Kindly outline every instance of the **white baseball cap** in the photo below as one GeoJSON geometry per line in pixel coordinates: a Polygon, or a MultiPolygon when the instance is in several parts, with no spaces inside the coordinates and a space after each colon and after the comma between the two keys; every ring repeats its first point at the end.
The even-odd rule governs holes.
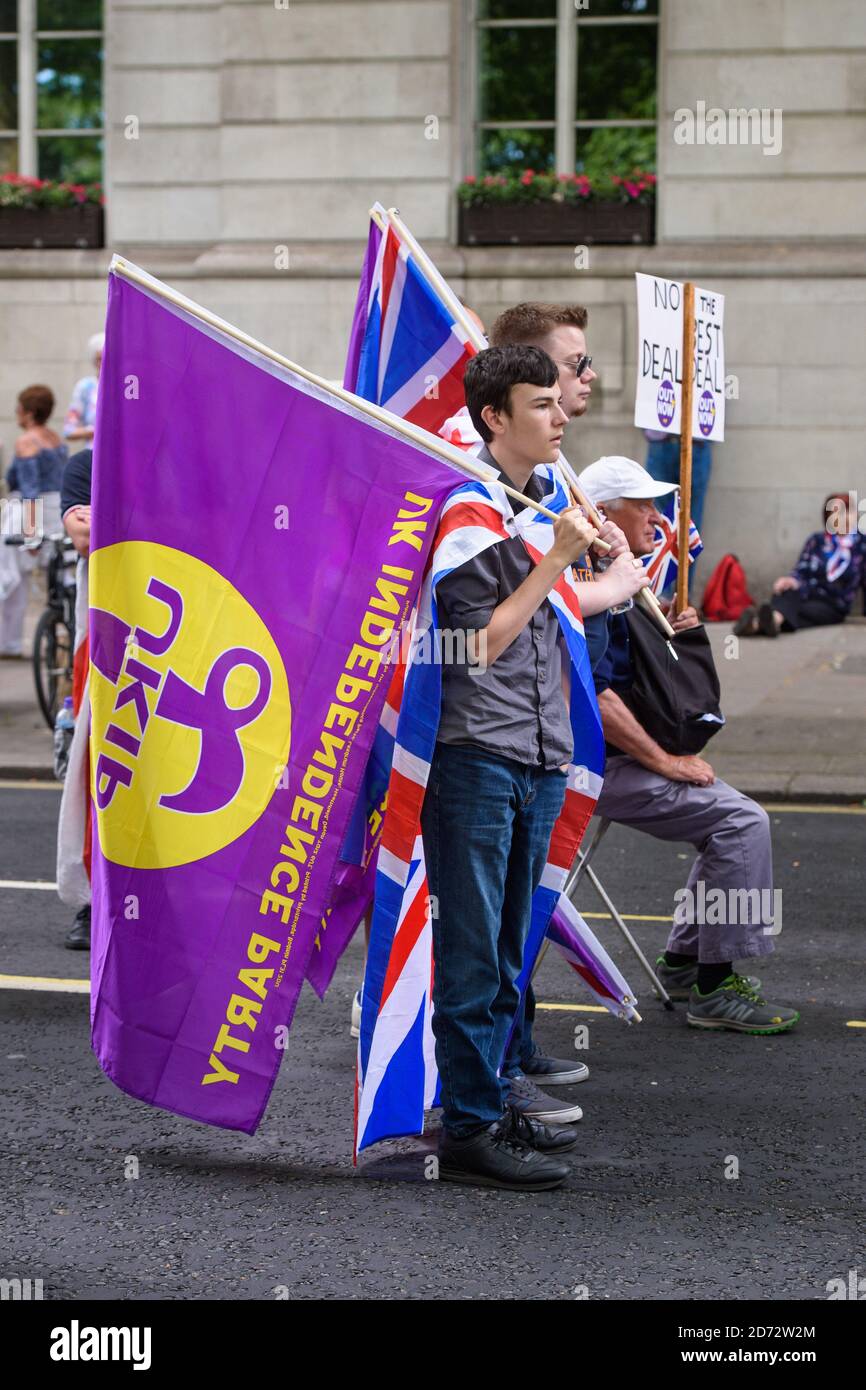
{"type": "Polygon", "coordinates": [[[655,480],[641,464],[623,456],[607,456],[599,459],[583,470],[579,475],[578,481],[592,503],[597,504],[616,498],[646,499],[662,497],[676,490],[677,484],[665,483],[655,480]]]}

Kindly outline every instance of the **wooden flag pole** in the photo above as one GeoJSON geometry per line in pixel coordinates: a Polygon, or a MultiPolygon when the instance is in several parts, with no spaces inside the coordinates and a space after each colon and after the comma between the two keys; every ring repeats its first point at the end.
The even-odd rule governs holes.
{"type": "MultiPolygon", "coordinates": [[[[668,639],[676,636],[675,632],[663,612],[656,596],[649,587],[638,592],[636,599],[655,620],[668,639]]],[[[567,475],[570,487],[578,503],[584,510],[588,518],[597,529],[604,523],[597,510],[580,487],[579,482],[567,462],[561,457],[560,462],[566,466],[563,470],[567,475]]],[[[595,542],[596,548],[607,544],[603,542],[595,542]]],[[[611,546],[605,546],[608,551],[611,546]]]]}
{"type": "Polygon", "coordinates": [[[682,391],[680,447],[680,503],[678,545],[678,570],[676,594],[676,610],[681,614],[689,605],[688,589],[689,573],[689,541],[692,473],[692,432],[695,342],[694,283],[686,282],[684,286],[683,345],[682,356],[682,391]]]}

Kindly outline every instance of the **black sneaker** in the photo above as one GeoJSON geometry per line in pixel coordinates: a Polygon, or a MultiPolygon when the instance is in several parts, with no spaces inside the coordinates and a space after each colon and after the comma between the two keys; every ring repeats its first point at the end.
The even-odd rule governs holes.
{"type": "Polygon", "coordinates": [[[574,1149],[578,1144],[579,1133],[574,1125],[545,1125],[509,1107],[513,1118],[513,1129],[516,1137],[540,1153],[563,1153],[574,1149]]]}
{"type": "Polygon", "coordinates": [[[513,1191],[539,1192],[554,1189],[564,1183],[569,1171],[566,1165],[542,1154],[517,1137],[511,1112],[507,1111],[501,1120],[466,1138],[454,1137],[443,1131],[440,1141],[438,1177],[442,1181],[466,1185],[491,1187],[513,1191]]]}
{"type": "Polygon", "coordinates": [[[752,605],[745,608],[742,614],[736,621],[733,628],[733,635],[740,637],[757,635],[759,631],[758,622],[758,610],[756,606],[752,605]]]}
{"type": "Polygon", "coordinates": [[[589,1070],[585,1063],[546,1056],[538,1051],[529,1059],[520,1065],[523,1073],[537,1083],[547,1086],[560,1086],[577,1084],[588,1079],[589,1070]]]}
{"type": "Polygon", "coordinates": [[[89,905],[82,908],[76,916],[74,924],[66,936],[63,944],[68,950],[90,950],[91,944],[91,909],[89,905]]]}
{"type": "Polygon", "coordinates": [[[776,623],[774,610],[769,603],[764,603],[758,608],[757,620],[759,632],[765,637],[776,638],[778,635],[779,629],[776,623]]]}

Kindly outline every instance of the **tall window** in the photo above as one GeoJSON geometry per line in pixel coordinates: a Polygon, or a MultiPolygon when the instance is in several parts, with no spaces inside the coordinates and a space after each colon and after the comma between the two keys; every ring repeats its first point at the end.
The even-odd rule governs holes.
{"type": "Polygon", "coordinates": [[[659,0],[509,0],[474,0],[474,33],[477,57],[476,70],[475,173],[486,174],[517,167],[595,175],[655,169],[657,64],[659,0]]]}
{"type": "Polygon", "coordinates": [[[70,182],[100,181],[102,174],[103,123],[102,100],[102,0],[0,0],[0,172],[14,172],[70,182]]]}

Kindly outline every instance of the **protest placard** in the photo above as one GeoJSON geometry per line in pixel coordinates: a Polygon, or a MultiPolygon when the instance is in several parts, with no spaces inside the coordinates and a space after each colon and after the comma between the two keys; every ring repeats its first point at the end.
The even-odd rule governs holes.
{"type": "MultiPolygon", "coordinates": [[[[636,277],[638,304],[638,368],[634,425],[642,428],[674,434],[681,434],[684,285],[679,282],[638,273],[636,277]]],[[[695,312],[695,345],[692,438],[720,442],[724,440],[725,401],[724,295],[695,286],[694,292],[695,312]]]]}

